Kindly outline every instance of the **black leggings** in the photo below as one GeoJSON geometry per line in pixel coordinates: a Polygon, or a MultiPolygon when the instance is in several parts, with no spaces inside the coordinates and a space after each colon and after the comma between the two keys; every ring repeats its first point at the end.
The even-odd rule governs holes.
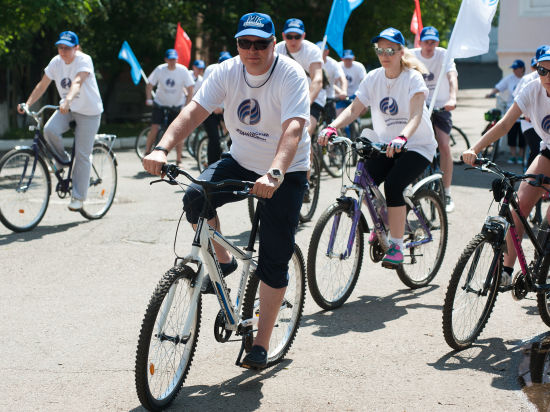
{"type": "Polygon", "coordinates": [[[405,205],[403,194],[404,189],[418,177],[429,165],[430,161],[420,154],[413,151],[408,151],[395,158],[390,158],[383,156],[369,159],[367,163],[367,170],[377,185],[385,181],[384,187],[386,200],[388,207],[397,207],[405,205]]]}
{"type": "Polygon", "coordinates": [[[212,164],[217,161],[221,158],[220,135],[219,128],[220,123],[223,118],[222,114],[211,113],[203,122],[204,127],[208,136],[208,145],[207,149],[208,165],[212,164]]]}
{"type": "Polygon", "coordinates": [[[530,129],[525,130],[524,135],[526,141],[530,149],[530,153],[527,162],[527,166],[529,166],[535,158],[540,152],[540,145],[541,139],[533,128],[528,128],[530,129]]]}
{"type": "Polygon", "coordinates": [[[521,131],[521,126],[519,121],[514,123],[514,124],[508,133],[507,137],[508,139],[508,145],[512,147],[516,147],[523,148],[525,147],[525,140],[522,132],[521,131]]]}

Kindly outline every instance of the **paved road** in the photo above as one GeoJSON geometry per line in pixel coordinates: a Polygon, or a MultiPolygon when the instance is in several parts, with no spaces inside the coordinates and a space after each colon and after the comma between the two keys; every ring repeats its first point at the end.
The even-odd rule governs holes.
{"type": "MultiPolygon", "coordinates": [[[[286,361],[259,374],[234,367],[239,343],[216,344],[211,333],[217,308],[215,297],[206,297],[199,345],[188,380],[172,410],[349,410],[436,411],[489,410],[532,410],[517,381],[524,342],[547,331],[538,316],[535,300],[513,301],[509,295],[499,297],[495,310],[477,345],[460,353],[452,353],[442,338],[441,307],[452,268],[466,243],[480,228],[490,203],[487,178],[456,168],[453,191],[457,209],[449,217],[450,239],[442,269],[430,287],[415,291],[407,290],[394,273],[365,260],[357,287],[346,305],[334,312],[321,312],[308,295],[302,325],[286,361]]],[[[119,187],[115,204],[106,217],[98,221],[88,221],[66,209],[67,202],[54,198],[40,227],[27,234],[14,234],[0,226],[0,306],[0,409],[22,411],[141,410],[135,393],[133,369],[137,337],[145,307],[160,276],[173,264],[173,238],[181,210],[181,192],[167,185],[148,185],[152,179],[142,172],[134,152],[119,152],[119,187]]],[[[494,102],[481,99],[486,90],[464,90],[454,119],[471,137],[480,136],[483,111],[494,102]]],[[[242,204],[232,204],[221,210],[224,233],[244,243],[249,226],[242,204]]],[[[316,217],[337,197],[340,181],[325,177],[318,211],[313,222],[301,227],[296,241],[306,252],[316,217]]],[[[186,254],[191,230],[184,224],[175,250],[186,254]]]]}

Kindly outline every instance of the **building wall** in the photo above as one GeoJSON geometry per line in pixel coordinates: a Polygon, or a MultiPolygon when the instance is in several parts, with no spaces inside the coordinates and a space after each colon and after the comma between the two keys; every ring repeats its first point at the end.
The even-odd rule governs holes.
{"type": "Polygon", "coordinates": [[[512,72],[509,67],[515,59],[520,59],[524,61],[527,67],[536,50],[541,44],[550,44],[550,0],[500,0],[500,10],[498,34],[498,47],[497,51],[499,66],[503,71],[503,76],[512,72]]]}

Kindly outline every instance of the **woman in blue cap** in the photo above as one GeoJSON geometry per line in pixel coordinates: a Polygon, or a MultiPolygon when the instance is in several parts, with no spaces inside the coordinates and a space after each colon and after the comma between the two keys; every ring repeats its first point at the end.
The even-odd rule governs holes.
{"type": "MultiPolygon", "coordinates": [[[[326,145],[329,137],[337,134],[337,129],[344,127],[358,117],[369,106],[371,110],[375,138],[379,142],[390,144],[385,157],[368,160],[367,169],[377,185],[384,181],[390,232],[390,246],[382,263],[384,267],[394,268],[403,262],[403,241],[406,213],[403,191],[432,161],[437,145],[425,103],[428,93],[422,74],[426,72],[425,67],[404,47],[404,39],[400,31],[394,28],[387,28],[371,40],[382,67],[369,72],[357,89],[356,98],[319,136],[318,141],[321,145],[326,145]],[[408,150],[399,156],[394,157],[406,143],[408,150]]],[[[374,241],[376,235],[372,232],[369,242],[374,241]]]]}
{"type": "MultiPolygon", "coordinates": [[[[550,52],[546,52],[538,58],[537,68],[538,78],[530,82],[519,92],[512,105],[500,121],[492,128],[472,147],[463,153],[464,162],[472,166],[478,153],[512,129],[522,114],[529,118],[536,132],[542,141],[540,146],[541,150],[527,170],[527,174],[543,174],[550,177],[550,52]]],[[[518,197],[521,214],[526,217],[544,192],[544,189],[532,186],[527,182],[522,182],[518,191],[518,197]]],[[[501,286],[506,286],[512,284],[512,276],[516,255],[509,233],[507,239],[507,247],[508,253],[504,255],[504,265],[501,277],[501,286]]],[[[514,214],[514,220],[519,239],[522,239],[523,227],[514,214]]]]}

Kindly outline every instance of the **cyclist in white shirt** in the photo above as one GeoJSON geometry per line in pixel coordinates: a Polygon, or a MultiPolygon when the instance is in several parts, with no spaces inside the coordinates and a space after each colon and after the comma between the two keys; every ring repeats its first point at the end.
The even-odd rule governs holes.
{"type": "MultiPolygon", "coordinates": [[[[321,93],[326,93],[326,98],[331,100],[346,98],[347,96],[347,80],[342,68],[335,59],[329,56],[329,49],[325,42],[324,50],[322,50],[323,64],[323,69],[327,77],[328,83],[328,87],[322,90],[321,93]]],[[[335,106],[334,102],[327,100],[324,108],[326,122],[329,123],[336,118],[335,106]]],[[[317,42],[316,44],[320,50],[323,46],[323,42],[317,42]]]]}
{"type": "Polygon", "coordinates": [[[192,69],[192,75],[195,82],[193,92],[193,94],[197,94],[196,93],[202,84],[203,80],[203,76],[205,69],[205,62],[202,60],[196,60],[193,62],[192,69]]]}
{"type": "MultiPolygon", "coordinates": [[[[59,110],[52,115],[44,127],[44,135],[62,164],[68,163],[70,159],[64,148],[62,140],[62,134],[69,130],[71,121],[76,122],[75,135],[75,149],[72,179],[72,196],[68,208],[72,211],[77,211],[81,209],[86,198],[89,185],[91,166],[91,155],[95,136],[99,128],[103,106],[96,80],[93,63],[91,57],[81,51],[78,37],[73,31],[65,31],[60,34],[59,39],[55,44],[58,50],[58,55],[53,58],[45,69],[43,77],[33,90],[25,104],[30,107],[41,97],[53,79],[55,83],[60,97],[59,110]]],[[[20,104],[17,111],[24,113],[20,104]]]]}
{"type": "Polygon", "coordinates": [[[367,74],[365,67],[362,63],[355,61],[355,55],[351,49],[347,49],[343,51],[342,59],[339,63],[343,70],[348,83],[347,94],[348,99],[343,98],[342,100],[336,103],[336,108],[338,116],[346,107],[350,105],[352,100],[355,99],[355,94],[360,84],[367,74]]]}
{"type": "MultiPolygon", "coordinates": [[[[525,73],[525,63],[521,60],[515,60],[510,67],[513,69],[513,73],[500,80],[486,97],[489,98],[493,97],[499,92],[506,100],[506,109],[508,110],[512,105],[514,101],[513,93],[519,82],[525,73]]],[[[511,164],[516,163],[521,164],[523,161],[525,146],[525,140],[523,135],[521,132],[521,126],[518,118],[518,120],[514,126],[509,130],[507,138],[511,156],[507,162],[511,164]],[[517,153],[516,148],[520,148],[517,153]]]]}
{"type": "Polygon", "coordinates": [[[321,53],[318,47],[313,43],[305,39],[305,28],[302,20],[295,18],[290,18],[285,23],[283,30],[283,41],[276,44],[276,52],[282,55],[288,56],[298,62],[305,72],[310,82],[310,122],[307,130],[311,137],[314,133],[322,110],[326,101],[326,96],[321,93],[323,86],[323,73],[322,71],[323,61],[321,53]]]}
{"type": "MultiPolygon", "coordinates": [[[[153,107],[151,129],[147,137],[146,149],[146,153],[150,152],[159,129],[164,120],[162,107],[171,109],[168,116],[168,124],[170,124],[180,111],[181,107],[190,102],[193,95],[194,81],[192,76],[186,67],[178,63],[177,64],[178,54],[175,49],[168,49],[165,54],[165,63],[156,67],[148,78],[149,82],[146,87],[146,104],[153,107]],[[153,87],[156,87],[156,94],[153,101],[152,94],[153,87]]],[[[176,163],[180,165],[183,146],[179,144],[176,148],[176,163]]]]}
{"type": "MultiPolygon", "coordinates": [[[[451,188],[453,169],[453,161],[450,148],[450,134],[452,127],[451,111],[455,109],[458,87],[457,72],[454,59],[450,59],[444,71],[445,78],[441,83],[434,107],[444,109],[444,111],[433,111],[432,118],[435,129],[435,136],[438,143],[440,155],[440,165],[443,172],[443,184],[445,192],[445,206],[448,213],[452,212],[455,206],[451,196],[451,188]]],[[[421,32],[420,39],[420,48],[412,49],[412,53],[425,65],[429,73],[423,76],[430,93],[426,103],[430,105],[439,76],[442,75],[441,68],[446,56],[447,51],[439,46],[439,32],[434,26],[425,26],[421,32]]]]}
{"type": "MultiPolygon", "coordinates": [[[[178,142],[182,141],[217,107],[224,104],[224,118],[232,140],[230,151],[201,174],[200,179],[214,181],[224,180],[229,178],[256,182],[251,192],[267,200],[261,210],[261,223],[258,266],[256,274],[260,279],[260,314],[257,333],[252,349],[243,360],[243,366],[261,368],[266,367],[270,336],[288,283],[288,263],[293,253],[295,233],[302,201],[307,184],[306,173],[309,167],[310,140],[306,129],[309,121],[309,93],[306,74],[294,60],[275,52],[275,34],[272,20],[267,14],[250,13],[241,17],[236,36],[239,56],[224,61],[210,74],[190,104],[186,106],[164,135],[158,147],[144,159],[143,165],[148,172],[159,175],[166,160],[166,152],[178,142]]],[[[184,197],[184,207],[189,223],[196,223],[204,202],[200,186],[191,185],[184,197]]],[[[209,224],[220,230],[215,208],[241,199],[231,193],[221,193],[211,198],[209,224]]],[[[225,276],[236,269],[237,263],[226,250],[215,244],[216,252],[225,276]]]]}
{"type": "MultiPolygon", "coordinates": [[[[349,124],[361,114],[366,108],[370,107],[375,135],[379,142],[390,144],[385,157],[371,158],[365,166],[377,185],[384,181],[384,188],[386,196],[390,234],[390,246],[382,263],[384,267],[395,268],[403,262],[403,240],[406,216],[406,209],[403,191],[432,161],[437,146],[425,102],[428,95],[428,90],[422,76],[427,70],[404,46],[404,39],[400,31],[394,28],[387,28],[372,40],[382,67],[369,72],[359,86],[354,101],[330,125],[320,133],[318,140],[319,144],[326,145],[330,137],[336,135],[338,129],[349,124]],[[406,143],[408,150],[396,158],[395,156],[406,143]]],[[[376,235],[373,230],[369,239],[371,243],[375,240],[376,235]]]]}
{"type": "MultiPolygon", "coordinates": [[[[550,177],[550,54],[548,51],[538,58],[537,69],[539,78],[528,83],[517,95],[514,102],[500,121],[492,128],[473,146],[463,153],[464,162],[470,165],[474,163],[477,155],[486,147],[509,131],[516,123],[521,114],[529,118],[535,130],[541,139],[541,151],[533,161],[527,170],[527,174],[543,174],[550,177]]],[[[532,186],[526,181],[521,183],[518,192],[518,199],[520,207],[520,211],[523,216],[528,216],[534,205],[545,191],[541,188],[532,186]]],[[[501,285],[506,286],[512,284],[512,276],[516,255],[512,240],[508,232],[507,239],[507,249],[508,253],[504,255],[504,265],[501,277],[501,285]]],[[[523,232],[523,227],[514,213],[514,220],[518,238],[522,240],[523,232]]],[[[549,214],[547,210],[547,219],[549,214]]]]}

